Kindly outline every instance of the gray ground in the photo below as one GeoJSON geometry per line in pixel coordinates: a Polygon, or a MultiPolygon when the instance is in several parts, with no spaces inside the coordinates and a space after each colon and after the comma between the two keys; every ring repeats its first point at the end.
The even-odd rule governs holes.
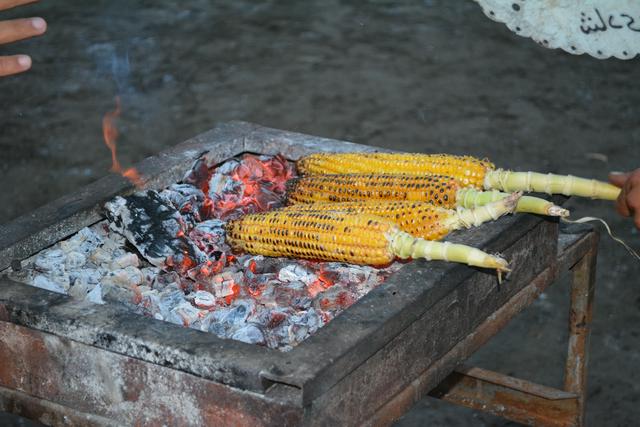
{"type": "MultiPolygon", "coordinates": [[[[123,98],[120,147],[121,160],[126,166],[208,129],[218,122],[241,119],[273,127],[411,151],[466,153],[489,157],[501,166],[604,178],[609,170],[626,170],[640,166],[640,88],[637,83],[638,61],[603,61],[546,50],[487,19],[473,1],[270,1],[222,1],[190,0],[155,2],[146,0],[70,1],[46,2],[0,16],[42,14],[50,24],[47,37],[1,48],[0,52],[29,51],[36,65],[29,74],[0,80],[0,169],[4,183],[0,198],[0,224],[107,174],[111,159],[101,140],[101,116],[112,107],[115,94],[123,98]]],[[[618,245],[603,236],[600,251],[594,332],[592,336],[587,417],[590,426],[635,425],[639,416],[640,382],[640,307],[639,264],[618,245]]],[[[473,358],[477,365],[559,386],[566,336],[567,282],[559,282],[530,309],[473,358]]],[[[424,399],[397,425],[502,426],[511,423],[424,399]]],[[[576,216],[593,215],[607,219],[614,231],[638,249],[640,239],[631,222],[616,216],[608,202],[570,201],[576,216]]]]}

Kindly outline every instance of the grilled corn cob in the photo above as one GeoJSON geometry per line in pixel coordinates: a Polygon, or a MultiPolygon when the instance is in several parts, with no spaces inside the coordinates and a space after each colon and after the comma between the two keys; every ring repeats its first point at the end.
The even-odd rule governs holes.
{"type": "Polygon", "coordinates": [[[426,240],[440,240],[452,231],[464,228],[470,228],[495,219],[505,214],[513,212],[521,193],[514,193],[508,197],[474,209],[461,209],[455,210],[438,207],[426,202],[389,201],[299,204],[281,208],[286,211],[311,212],[343,212],[351,214],[359,214],[363,213],[376,215],[394,221],[401,230],[426,240]]]}
{"type": "MultiPolygon", "coordinates": [[[[435,175],[385,174],[346,174],[342,175],[315,175],[298,178],[288,181],[287,200],[289,204],[321,202],[341,202],[387,200],[418,201],[427,202],[446,208],[454,208],[458,207],[471,208],[481,206],[501,198],[508,197],[507,193],[492,192],[487,194],[472,189],[462,188],[459,182],[451,177],[435,175]]],[[[529,197],[517,201],[516,212],[529,212],[555,216],[565,216],[569,214],[566,210],[543,199],[529,197]]]]}
{"type": "Polygon", "coordinates": [[[301,174],[372,173],[403,173],[420,175],[429,174],[449,175],[456,178],[465,186],[472,186],[478,189],[494,189],[504,191],[529,191],[588,197],[597,199],[616,200],[621,190],[610,184],[600,181],[575,177],[531,172],[516,172],[494,168],[494,164],[487,160],[482,160],[469,156],[458,156],[441,154],[382,153],[317,153],[302,158],[296,163],[301,174]]]}
{"type": "Polygon", "coordinates": [[[400,230],[394,222],[374,215],[364,214],[351,214],[343,212],[309,212],[278,210],[257,214],[249,214],[226,223],[226,234],[228,243],[235,250],[268,256],[281,256],[372,265],[385,265],[390,263],[396,258],[424,258],[428,260],[443,260],[463,263],[474,266],[495,269],[499,272],[509,271],[507,262],[500,257],[488,254],[478,249],[465,245],[430,241],[415,237],[400,230]]]}

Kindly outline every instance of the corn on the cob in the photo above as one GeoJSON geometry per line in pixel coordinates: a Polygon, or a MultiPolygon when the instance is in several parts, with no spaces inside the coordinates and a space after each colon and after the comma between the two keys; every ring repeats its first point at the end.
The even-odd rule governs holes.
{"type": "Polygon", "coordinates": [[[394,222],[374,215],[364,214],[350,214],[343,212],[308,212],[277,210],[258,214],[249,214],[227,223],[226,228],[227,241],[233,249],[268,256],[281,256],[372,265],[387,265],[396,258],[424,258],[430,260],[443,260],[463,263],[474,266],[495,269],[499,272],[509,271],[507,262],[502,258],[488,254],[478,249],[464,245],[430,241],[414,237],[400,230],[394,222]]]}
{"type": "Polygon", "coordinates": [[[477,208],[455,210],[438,207],[426,202],[386,201],[360,202],[299,204],[281,208],[285,211],[312,212],[318,213],[327,212],[343,212],[351,214],[359,214],[363,213],[375,215],[395,222],[401,230],[426,240],[440,240],[452,231],[464,228],[470,228],[495,219],[505,214],[513,212],[521,193],[514,193],[507,197],[477,208]]]}
{"type": "Polygon", "coordinates": [[[530,172],[514,172],[497,168],[488,160],[482,160],[469,156],[459,156],[439,154],[385,153],[318,153],[301,158],[297,163],[299,171],[304,174],[370,173],[404,173],[421,175],[428,174],[436,174],[452,176],[459,180],[462,184],[480,189],[494,189],[504,191],[532,191],[556,194],[570,195],[612,200],[618,197],[620,189],[610,184],[600,181],[568,176],[530,172]]]}
{"type": "MultiPolygon", "coordinates": [[[[486,195],[471,189],[462,188],[459,182],[452,177],[434,175],[384,174],[346,174],[342,175],[315,175],[298,178],[288,181],[287,200],[289,204],[321,202],[339,202],[389,200],[416,201],[428,202],[446,208],[467,207],[478,207],[491,202],[500,197],[508,197],[507,193],[492,193],[486,195]]],[[[565,216],[569,213],[562,208],[556,206],[543,199],[529,197],[523,204],[519,199],[515,212],[529,212],[565,216]]]]}

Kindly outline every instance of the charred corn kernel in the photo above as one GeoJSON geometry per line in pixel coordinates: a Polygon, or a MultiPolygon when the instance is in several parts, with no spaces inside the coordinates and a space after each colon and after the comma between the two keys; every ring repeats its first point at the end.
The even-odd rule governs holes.
{"type": "Polygon", "coordinates": [[[288,203],[339,202],[383,200],[424,201],[443,207],[455,207],[456,199],[456,194],[459,189],[459,184],[455,179],[443,176],[426,176],[403,174],[346,174],[344,175],[316,175],[293,179],[288,183],[287,196],[288,203]]]}
{"type": "MultiPolygon", "coordinates": [[[[364,202],[378,200],[421,201],[447,208],[475,208],[509,196],[509,194],[496,192],[489,194],[461,187],[458,181],[448,176],[397,174],[346,174],[342,175],[313,175],[291,180],[288,184],[287,199],[289,204],[324,202],[351,202],[360,201],[364,202]]],[[[530,212],[555,216],[566,216],[567,211],[541,198],[528,197],[525,201],[519,199],[515,212],[530,212]]]]}
{"type": "Polygon", "coordinates": [[[460,156],[441,154],[396,153],[318,153],[301,158],[297,163],[299,171],[304,174],[373,173],[437,174],[455,177],[465,186],[472,186],[479,189],[494,189],[504,191],[530,191],[587,197],[598,199],[615,200],[620,193],[620,189],[605,182],[566,175],[543,174],[532,172],[514,172],[497,168],[488,160],[482,160],[469,156],[460,156]]]}
{"type": "Polygon", "coordinates": [[[482,160],[469,156],[459,156],[440,154],[385,153],[317,153],[303,157],[296,162],[299,173],[307,175],[359,173],[399,173],[417,175],[429,174],[455,177],[465,186],[482,187],[486,170],[494,169],[494,165],[487,160],[482,160]]]}
{"type": "Polygon", "coordinates": [[[513,212],[521,193],[515,193],[508,197],[497,200],[487,205],[471,209],[465,209],[455,210],[438,207],[426,202],[414,202],[392,201],[368,202],[322,203],[300,204],[289,206],[282,209],[286,211],[311,212],[319,213],[324,212],[344,212],[350,214],[373,214],[392,221],[396,223],[400,229],[414,236],[429,240],[440,240],[452,231],[480,225],[485,222],[494,220],[503,215],[513,212]]]}
{"type": "Polygon", "coordinates": [[[278,210],[264,213],[247,215],[227,223],[226,228],[227,241],[234,250],[269,256],[280,256],[373,265],[387,265],[396,258],[421,258],[465,263],[471,265],[495,269],[500,272],[508,270],[508,264],[504,259],[465,245],[429,241],[414,237],[400,230],[394,222],[374,215],[364,214],[351,214],[343,212],[308,212],[288,210],[278,210]]]}

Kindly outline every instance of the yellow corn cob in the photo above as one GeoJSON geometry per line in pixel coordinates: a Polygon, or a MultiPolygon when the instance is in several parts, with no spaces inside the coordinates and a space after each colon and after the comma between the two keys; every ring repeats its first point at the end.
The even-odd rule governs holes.
{"type": "MultiPolygon", "coordinates": [[[[427,202],[446,208],[452,208],[463,207],[468,208],[481,206],[494,201],[499,198],[508,197],[507,193],[496,193],[484,194],[471,189],[462,188],[458,181],[452,177],[434,175],[384,174],[346,174],[342,175],[314,175],[293,179],[288,183],[287,200],[289,204],[324,202],[342,202],[388,200],[415,201],[427,202]]],[[[558,216],[567,216],[567,211],[543,199],[529,197],[524,201],[518,200],[515,212],[530,212],[558,216]]]]}
{"type": "Polygon", "coordinates": [[[431,174],[448,175],[456,178],[465,186],[472,186],[478,189],[494,189],[504,191],[529,191],[588,197],[599,199],[614,200],[619,196],[620,189],[610,184],[600,181],[568,176],[527,172],[515,172],[498,169],[489,161],[467,156],[459,156],[440,154],[385,153],[318,153],[301,158],[297,163],[299,172],[303,174],[374,173],[402,173],[422,175],[431,174]]]}
{"type": "Polygon", "coordinates": [[[227,223],[226,228],[227,241],[234,250],[269,256],[280,256],[373,265],[387,265],[396,258],[424,258],[430,260],[446,260],[475,266],[495,269],[499,272],[508,271],[508,264],[504,259],[465,245],[430,241],[414,237],[400,230],[394,222],[374,215],[364,214],[350,214],[343,212],[308,212],[278,210],[257,214],[249,214],[227,223]]]}
{"type": "Polygon", "coordinates": [[[375,215],[391,220],[397,224],[400,229],[414,236],[429,240],[440,240],[452,231],[464,228],[470,228],[513,212],[521,193],[514,193],[508,197],[474,209],[463,209],[455,210],[438,207],[426,202],[383,201],[365,202],[324,203],[299,204],[281,208],[286,211],[311,212],[319,213],[326,212],[343,212],[351,214],[359,214],[363,213],[375,215]]]}

